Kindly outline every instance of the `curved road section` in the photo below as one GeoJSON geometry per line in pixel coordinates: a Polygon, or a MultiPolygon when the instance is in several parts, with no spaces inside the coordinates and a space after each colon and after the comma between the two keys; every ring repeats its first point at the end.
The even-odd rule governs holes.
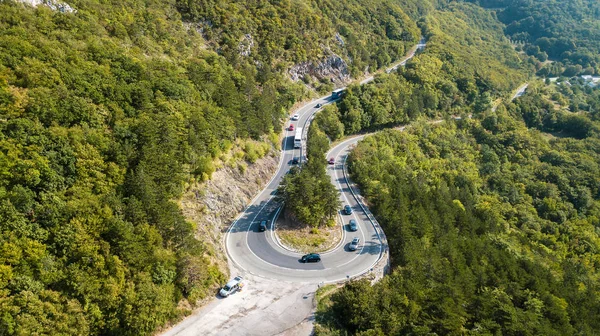
{"type": "MultiPolygon", "coordinates": [[[[342,221],[344,233],[342,243],[334,250],[321,254],[322,261],[318,263],[303,263],[299,261],[301,254],[282,248],[274,237],[272,223],[281,205],[274,199],[281,180],[293,166],[292,160],[296,158],[302,161],[302,149],[294,149],[294,139],[295,131],[288,131],[286,127],[278,170],[266,187],[252,200],[250,204],[231,226],[225,237],[226,249],[231,261],[244,270],[252,274],[273,279],[298,282],[336,282],[351,278],[367,272],[377,263],[385,248],[375,225],[356,199],[344,174],[345,161],[351,147],[363,137],[354,137],[339,144],[328,153],[327,157],[335,157],[335,164],[328,166],[328,172],[334,185],[339,189],[342,206],[349,205],[353,208],[352,215],[344,215],[340,209],[339,215],[342,221]],[[348,246],[353,237],[359,237],[361,242],[357,251],[349,251],[348,246]],[[347,224],[352,218],[358,223],[358,231],[349,233],[347,224]],[[266,232],[258,231],[259,223],[264,220],[269,222],[266,232]]],[[[288,123],[306,129],[314,115],[322,106],[336,101],[330,96],[325,96],[309,103],[298,110],[299,119],[288,123]]],[[[415,50],[425,47],[423,39],[404,60],[386,70],[390,72],[414,56],[415,50]]],[[[363,80],[361,84],[367,83],[373,80],[372,76],[363,80]]]]}

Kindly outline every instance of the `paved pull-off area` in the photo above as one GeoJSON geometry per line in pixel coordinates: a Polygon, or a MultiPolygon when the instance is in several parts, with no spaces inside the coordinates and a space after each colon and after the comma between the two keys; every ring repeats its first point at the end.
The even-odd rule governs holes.
{"type": "Polygon", "coordinates": [[[246,284],[242,290],[226,298],[218,297],[211,303],[162,335],[170,335],[186,336],[199,335],[229,335],[233,336],[244,335],[309,335],[312,330],[312,317],[314,294],[317,288],[317,284],[310,284],[290,283],[246,275],[246,284]]]}
{"type": "MultiPolygon", "coordinates": [[[[299,116],[299,120],[286,122],[278,170],[265,188],[254,198],[246,209],[232,224],[225,237],[224,242],[228,254],[232,276],[243,275],[245,284],[243,290],[226,298],[217,298],[211,303],[162,335],[308,335],[312,330],[312,316],[314,293],[318,286],[326,283],[341,282],[371,272],[377,263],[388,264],[387,246],[382,232],[366,208],[360,205],[359,196],[353,191],[344,171],[346,158],[351,147],[364,136],[350,138],[331,149],[326,158],[335,157],[335,163],[327,168],[333,184],[339,189],[342,205],[340,212],[344,226],[343,242],[335,249],[321,254],[322,262],[302,264],[299,260],[301,255],[280,246],[273,232],[272,222],[280,207],[275,198],[277,189],[282,179],[294,165],[292,161],[296,157],[302,162],[304,155],[302,148],[294,149],[294,132],[286,130],[289,124],[304,128],[304,135],[315,113],[325,105],[336,101],[332,96],[325,96],[311,102],[296,111],[299,116]],[[358,237],[362,240],[359,247],[355,252],[347,249],[353,237],[358,237]],[[348,232],[348,221],[353,218],[359,226],[357,232],[348,232]],[[269,224],[265,232],[259,231],[259,222],[266,219],[269,224]],[[351,215],[342,214],[341,209],[345,205],[350,205],[353,211],[351,215]]],[[[389,73],[415,55],[416,50],[425,46],[423,39],[404,60],[387,69],[389,73]]],[[[374,80],[372,76],[362,80],[361,85],[374,80]]]]}

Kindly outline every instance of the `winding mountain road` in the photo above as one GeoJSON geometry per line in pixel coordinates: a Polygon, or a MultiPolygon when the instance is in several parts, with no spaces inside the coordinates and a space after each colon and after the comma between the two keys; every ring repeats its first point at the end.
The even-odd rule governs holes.
{"type": "MultiPolygon", "coordinates": [[[[258,232],[257,227],[261,220],[272,221],[278,214],[280,206],[274,199],[279,183],[292,166],[291,160],[302,155],[301,151],[293,149],[294,132],[285,132],[278,170],[266,187],[252,200],[247,208],[232,224],[225,236],[224,241],[231,265],[232,272],[240,272],[250,283],[242,292],[223,300],[218,298],[174,327],[164,332],[162,336],[235,335],[309,335],[312,331],[314,293],[319,283],[341,281],[369,271],[382,258],[387,258],[385,236],[368,209],[359,203],[360,197],[355,194],[346,178],[345,165],[348,154],[354,145],[370,134],[366,134],[349,138],[335,145],[326,156],[335,158],[335,163],[327,168],[333,184],[340,190],[340,200],[353,208],[353,216],[341,215],[344,225],[352,218],[360,225],[357,232],[347,232],[345,227],[342,243],[330,252],[322,254],[322,263],[302,264],[298,262],[300,254],[291,252],[279,244],[272,227],[265,232],[258,232]],[[347,244],[355,236],[361,238],[361,248],[354,252],[348,251],[347,244]]],[[[306,127],[318,109],[317,104],[329,104],[335,101],[328,96],[310,102],[296,112],[300,115],[299,121],[291,122],[297,127],[306,127]]],[[[415,54],[416,50],[424,47],[426,43],[422,40],[402,61],[387,69],[388,73],[402,65],[415,54]]],[[[363,79],[362,84],[373,81],[373,76],[363,79]]],[[[524,93],[526,83],[517,90],[524,93]]],[[[444,120],[436,120],[431,123],[438,123],[444,120]]]]}
{"type": "MultiPolygon", "coordinates": [[[[223,239],[233,275],[242,274],[247,284],[243,291],[225,299],[216,296],[212,302],[176,325],[163,332],[162,336],[236,335],[291,335],[308,334],[312,333],[313,305],[314,293],[319,285],[326,282],[340,282],[367,272],[383,257],[387,263],[386,241],[382,231],[367,208],[360,204],[357,197],[346,179],[345,160],[352,146],[362,139],[365,135],[349,138],[338,144],[328,152],[327,158],[335,157],[335,164],[327,167],[333,184],[340,190],[340,200],[354,209],[352,216],[339,214],[346,225],[351,218],[357,220],[359,231],[348,233],[345,225],[342,243],[328,253],[322,253],[322,263],[303,264],[299,262],[300,255],[281,246],[271,224],[281,206],[275,198],[277,189],[282,179],[292,167],[292,158],[303,158],[302,149],[293,149],[295,131],[285,131],[278,169],[266,186],[232,224],[223,239]],[[361,247],[356,251],[348,251],[348,244],[355,235],[361,238],[361,247]],[[268,220],[271,225],[265,232],[258,232],[258,224],[263,220],[268,220]]],[[[294,113],[299,114],[299,120],[287,123],[304,129],[304,136],[314,115],[322,106],[336,102],[331,96],[325,96],[308,103],[294,113]]],[[[414,56],[417,50],[425,47],[423,38],[403,59],[385,70],[389,73],[414,56]]],[[[372,75],[359,82],[364,84],[374,80],[372,75]]]]}
{"type": "MultiPolygon", "coordinates": [[[[378,261],[385,247],[375,226],[358,202],[351,190],[344,174],[344,166],[349,146],[359,141],[361,137],[350,138],[331,149],[327,157],[335,157],[335,164],[327,168],[333,184],[340,190],[340,199],[343,205],[349,204],[354,210],[352,215],[339,215],[346,225],[351,218],[358,222],[358,232],[349,232],[344,224],[343,242],[333,250],[321,254],[323,260],[319,263],[303,263],[299,261],[301,255],[283,247],[275,236],[272,224],[280,209],[280,203],[275,200],[277,189],[282,179],[293,166],[292,159],[298,156],[302,161],[302,153],[298,155],[299,150],[293,150],[294,132],[287,130],[283,140],[279,166],[277,171],[267,185],[252,201],[242,214],[232,224],[225,237],[226,250],[231,261],[239,268],[254,275],[287,281],[320,283],[337,282],[354,277],[370,270],[378,261]],[[352,253],[348,249],[348,245],[354,236],[361,238],[360,248],[352,253]],[[259,232],[258,225],[263,219],[271,223],[266,232],[259,232]]],[[[321,109],[316,105],[323,106],[336,102],[331,96],[325,96],[310,102],[295,112],[299,115],[299,120],[290,122],[296,127],[302,127],[306,130],[315,113],[321,109]]],[[[387,69],[389,73],[414,56],[416,51],[426,45],[422,39],[402,61],[387,69]]],[[[372,81],[375,77],[371,76],[359,82],[363,84],[372,81]]]]}
{"type": "Polygon", "coordinates": [[[519,86],[514,94],[511,98],[510,100],[512,101],[519,97],[521,97],[526,91],[528,87],[529,83],[523,83],[523,84],[519,86]]]}

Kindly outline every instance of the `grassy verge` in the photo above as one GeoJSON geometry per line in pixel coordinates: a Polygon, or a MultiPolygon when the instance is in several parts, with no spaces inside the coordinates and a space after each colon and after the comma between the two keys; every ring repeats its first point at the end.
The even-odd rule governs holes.
{"type": "Polygon", "coordinates": [[[331,299],[331,295],[335,293],[340,287],[334,284],[326,285],[318,289],[315,295],[317,309],[315,314],[314,335],[320,336],[331,335],[338,335],[338,333],[331,331],[337,329],[331,327],[336,326],[336,322],[331,312],[330,307],[332,303],[331,299]]]}
{"type": "Polygon", "coordinates": [[[280,216],[277,221],[277,234],[282,244],[288,247],[303,253],[316,252],[323,252],[332,248],[338,244],[342,238],[342,231],[338,222],[332,227],[323,227],[318,229],[312,228],[307,225],[299,224],[280,216]]]}
{"type": "Polygon", "coordinates": [[[334,247],[338,243],[341,238],[341,233],[337,224],[334,228],[326,228],[314,230],[307,227],[298,230],[282,229],[278,228],[277,233],[282,243],[286,246],[295,250],[306,253],[313,252],[324,252],[334,247]]]}

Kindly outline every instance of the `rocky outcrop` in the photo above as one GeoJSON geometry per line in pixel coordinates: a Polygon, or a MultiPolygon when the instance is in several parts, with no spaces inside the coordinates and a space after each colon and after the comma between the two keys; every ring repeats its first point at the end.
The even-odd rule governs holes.
{"type": "Polygon", "coordinates": [[[76,12],[76,10],[68,4],[61,1],[53,0],[16,0],[19,2],[27,4],[36,7],[40,5],[44,5],[47,6],[53,10],[58,11],[64,13],[69,13],[76,12]]]}
{"type": "Polygon", "coordinates": [[[342,37],[339,33],[336,32],[335,37],[336,41],[340,44],[341,47],[344,47],[345,45],[345,43],[342,37]]]}
{"type": "Polygon", "coordinates": [[[293,66],[289,69],[289,73],[292,80],[295,81],[302,79],[308,74],[319,79],[326,78],[330,78],[336,81],[344,82],[350,79],[350,77],[347,63],[339,56],[335,54],[331,54],[331,55],[319,61],[305,62],[300,63],[293,66]]]}
{"type": "Polygon", "coordinates": [[[254,46],[254,42],[253,38],[251,34],[245,34],[238,45],[238,52],[241,56],[245,56],[246,57],[250,56],[252,49],[254,46]]]}
{"type": "Polygon", "coordinates": [[[253,197],[261,190],[274,174],[278,166],[279,153],[260,158],[253,164],[248,164],[244,170],[237,167],[225,167],[217,170],[209,181],[193,185],[184,195],[180,201],[180,206],[187,220],[195,223],[197,228],[196,235],[209,246],[214,262],[218,264],[224,273],[228,273],[225,251],[221,243],[224,235],[233,220],[250,202],[253,197]]]}

